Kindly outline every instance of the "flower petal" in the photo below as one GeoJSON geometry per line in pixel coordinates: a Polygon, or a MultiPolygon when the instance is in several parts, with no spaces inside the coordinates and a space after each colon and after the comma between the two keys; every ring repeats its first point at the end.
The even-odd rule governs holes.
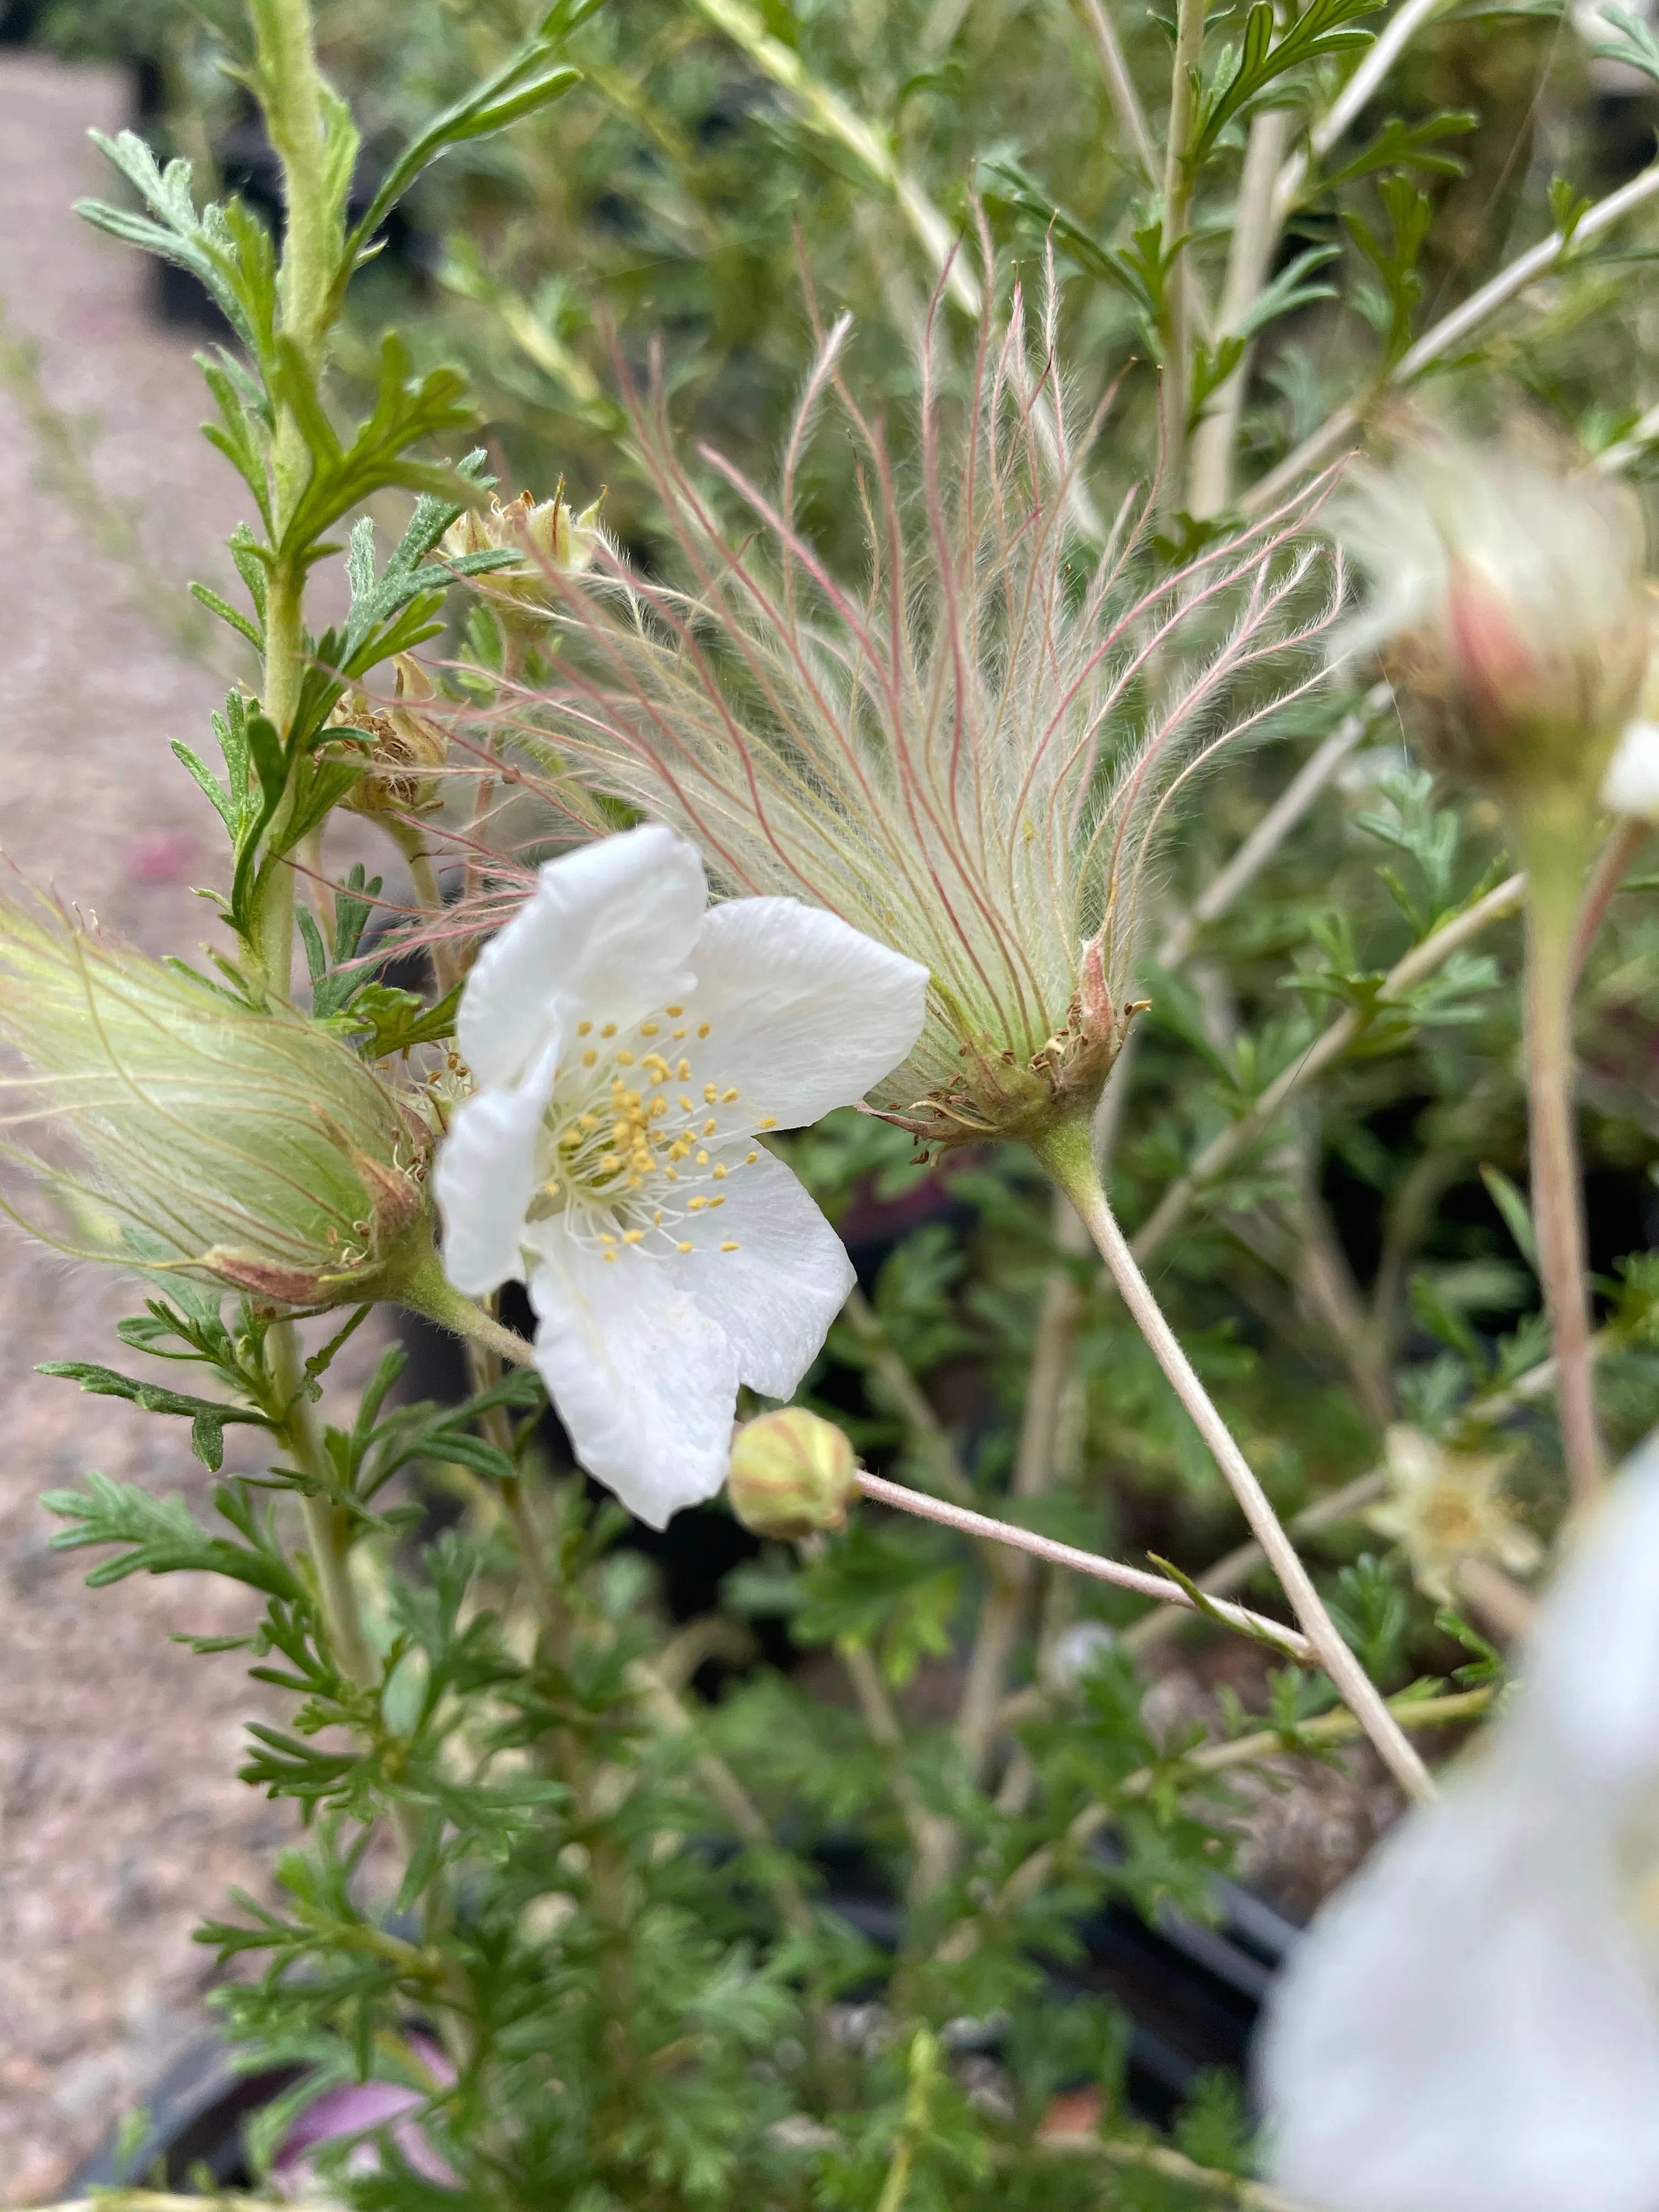
{"type": "Polygon", "coordinates": [[[543,865],[536,891],[507,926],[484,946],[466,984],[457,1020],[457,1045],[481,1086],[494,1087],[515,1081],[548,1039],[557,1004],[602,1003],[608,1016],[623,1024],[690,988],[688,961],[707,900],[702,864],[692,845],[661,825],[649,824],[595,842],[543,865]]]}
{"type": "Polygon", "coordinates": [[[763,1149],[751,1164],[738,1164],[719,1187],[723,1200],[717,1212],[699,1214],[688,1228],[696,1249],[676,1258],[672,1272],[707,1316],[716,1322],[735,1351],[740,1380],[770,1397],[790,1397],[817,1354],[856,1278],[843,1246],[801,1183],[782,1163],[763,1149]]]}
{"type": "Polygon", "coordinates": [[[680,1285],[672,1262],[626,1249],[611,1263],[556,1222],[541,1233],[544,1260],[532,1275],[529,1292],[538,1318],[536,1362],[570,1434],[579,1462],[641,1520],[659,1529],[677,1510],[715,1495],[725,1479],[735,1409],[738,1362],[722,1330],[680,1285]]]}
{"type": "Polygon", "coordinates": [[[1659,823],[1659,724],[1638,719],[1626,726],[1606,774],[1601,793],[1601,802],[1613,811],[1632,817],[1659,823]]]}
{"type": "Polygon", "coordinates": [[[721,1084],[741,1091],[749,1127],[768,1115],[786,1128],[811,1123],[834,1107],[853,1103],[908,1055],[921,1030],[928,976],[923,966],[868,938],[831,915],[787,898],[737,899],[708,911],[691,957],[698,981],[686,1008],[686,1020],[710,1025],[698,1064],[721,1084]]]}
{"type": "Polygon", "coordinates": [[[1403,1824],[1319,1918],[1273,1997],[1258,2055],[1280,2186],[1327,2212],[1648,2212],[1659,2199],[1659,2013],[1631,1926],[1620,1912],[1613,1820],[1535,1764],[1506,1759],[1403,1824]]]}
{"type": "Polygon", "coordinates": [[[537,1182],[537,1141],[552,1090],[560,1040],[556,1024],[526,1079],[514,1088],[477,1091],[461,1103],[438,1154],[432,1182],[444,1222],[443,1264],[450,1282],[470,1297],[484,1296],[510,1278],[523,1279],[522,1245],[526,1214],[537,1182]]]}

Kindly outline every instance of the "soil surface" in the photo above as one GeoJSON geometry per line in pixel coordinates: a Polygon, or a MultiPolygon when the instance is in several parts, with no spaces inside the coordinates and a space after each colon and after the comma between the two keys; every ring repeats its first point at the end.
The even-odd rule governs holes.
{"type": "MultiPolygon", "coordinates": [[[[198,1659],[170,1637],[234,1632],[252,1616],[252,1599],[198,1577],[135,1578],[97,1592],[82,1587],[88,1557],[53,1553],[40,1494],[96,1469],[157,1489],[204,1497],[210,1480],[188,1455],[183,1428],[31,1371],[41,1359],[112,1357],[112,1322],[137,1304],[131,1285],[57,1258],[7,1231],[0,1247],[0,2203],[40,2203],[61,2190],[114,2118],[204,2027],[211,1960],[189,1932],[233,1884],[267,1892],[272,1856],[294,1828],[291,1807],[268,1804],[234,1779],[241,1726],[256,1707],[236,1656],[198,1659]]],[[[0,844],[10,866],[152,951],[188,952],[215,933],[212,914],[191,887],[224,880],[219,826],[167,750],[173,738],[209,746],[208,719],[236,664],[204,664],[215,640],[177,627],[184,582],[193,576],[236,592],[220,541],[240,517],[242,489],[196,428],[207,410],[191,356],[206,335],[158,322],[151,272],[136,254],[76,221],[73,200],[119,185],[84,135],[129,122],[130,89],[117,74],[0,54],[0,844]],[[70,462],[52,458],[53,431],[68,427],[70,462]]]]}

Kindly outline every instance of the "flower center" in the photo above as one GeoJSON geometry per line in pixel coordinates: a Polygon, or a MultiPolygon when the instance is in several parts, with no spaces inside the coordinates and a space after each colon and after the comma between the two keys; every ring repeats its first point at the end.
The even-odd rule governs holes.
{"type": "Polygon", "coordinates": [[[699,1249],[737,1251],[738,1242],[719,1234],[729,1178],[759,1159],[759,1150],[742,1144],[752,1131],[775,1126],[775,1116],[756,1114],[736,1086],[709,1080],[705,1069],[711,1023],[686,1023],[684,1007],[671,1006],[643,1021],[624,1039],[615,1023],[580,1022],[574,1047],[559,1064],[544,1127],[541,1186],[529,1212],[532,1221],[562,1218],[569,1232],[613,1261],[623,1250],[637,1247],[659,1255],[685,1255],[699,1249]]]}

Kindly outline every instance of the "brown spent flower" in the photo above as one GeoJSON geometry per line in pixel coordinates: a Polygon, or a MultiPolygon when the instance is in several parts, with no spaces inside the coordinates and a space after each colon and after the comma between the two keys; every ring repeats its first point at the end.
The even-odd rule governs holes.
{"type": "Polygon", "coordinates": [[[442,803],[442,771],[449,753],[448,732],[441,722],[421,711],[421,706],[436,697],[436,688],[411,655],[395,654],[396,690],[391,704],[355,688],[344,694],[330,717],[330,726],[360,731],[370,739],[367,769],[342,803],[349,809],[368,816],[422,814],[435,811],[442,803]]]}
{"type": "Polygon", "coordinates": [[[738,1430],[732,1443],[727,1493],[734,1515],[752,1534],[778,1540],[799,1540],[819,1531],[839,1531],[844,1525],[848,1506],[859,1495],[856,1460],[850,1442],[838,1427],[802,1407],[789,1407],[754,1419],[738,1430]]]}

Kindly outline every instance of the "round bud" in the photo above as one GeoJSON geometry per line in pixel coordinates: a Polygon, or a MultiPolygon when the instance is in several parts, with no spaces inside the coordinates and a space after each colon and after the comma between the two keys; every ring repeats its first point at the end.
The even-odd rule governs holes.
{"type": "Polygon", "coordinates": [[[758,1417],[743,1426],[733,1439],[728,1476],[728,1497],[735,1516],[752,1533],[768,1538],[798,1540],[823,1530],[839,1530],[844,1524],[848,1505],[858,1494],[855,1456],[849,1441],[838,1427],[803,1408],[791,1407],[758,1417]]]}

